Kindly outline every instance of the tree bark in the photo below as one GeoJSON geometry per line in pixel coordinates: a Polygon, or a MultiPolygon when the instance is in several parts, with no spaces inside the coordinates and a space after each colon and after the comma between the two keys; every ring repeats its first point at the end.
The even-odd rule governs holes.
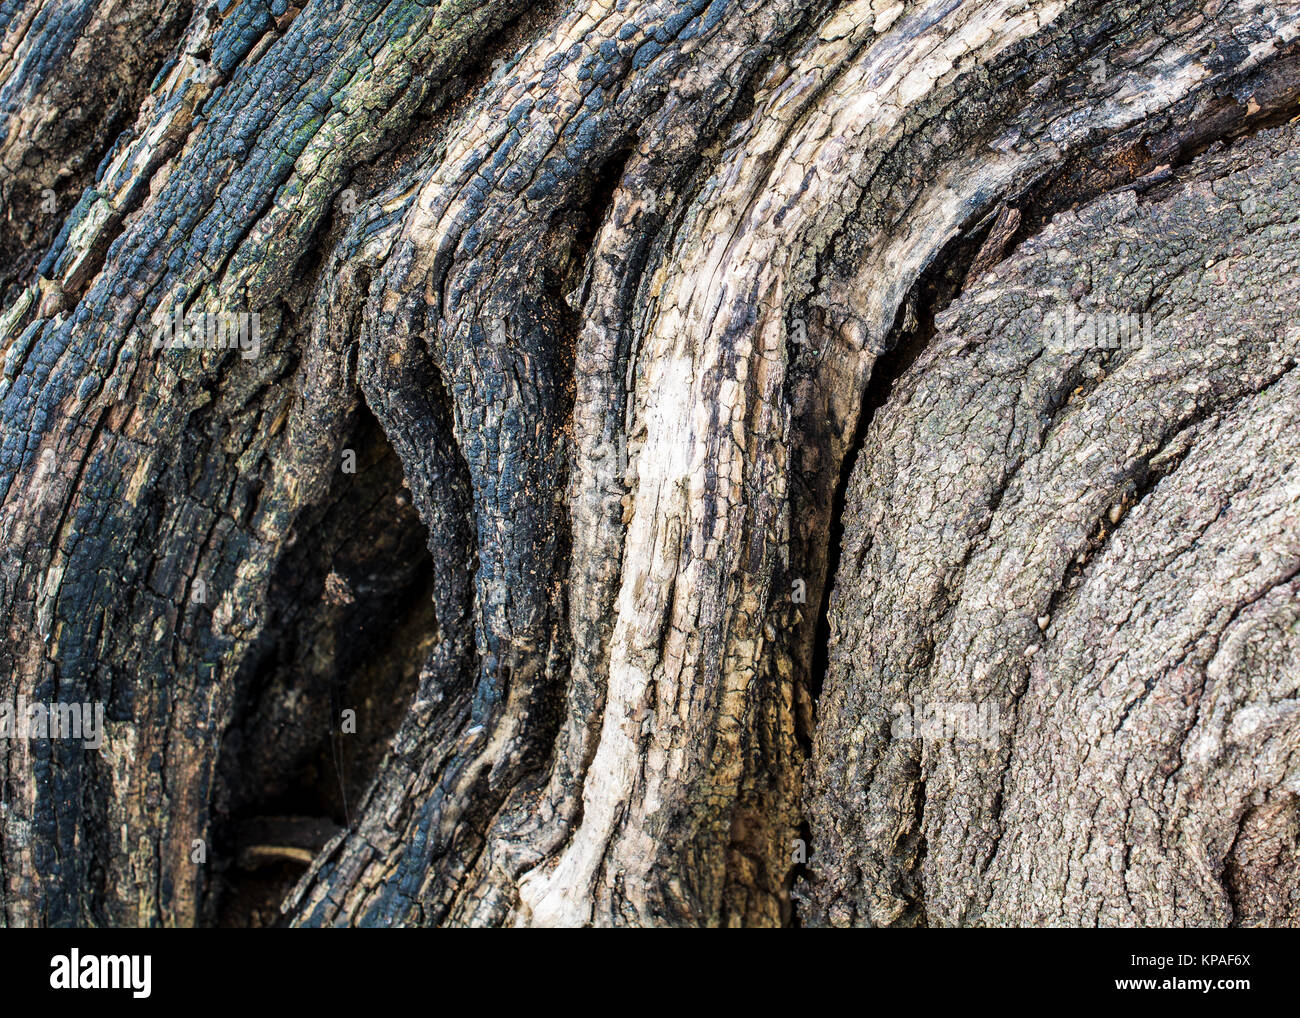
{"type": "Polygon", "coordinates": [[[71,16],[35,0],[0,15],[0,187],[13,228],[1,249],[0,701],[103,702],[108,720],[102,750],[60,740],[0,740],[0,914],[7,925],[784,925],[1297,924],[1300,752],[1296,400],[1298,2],[688,0],[632,4],[238,0],[200,10],[154,0],[83,0],[71,16]],[[241,349],[153,348],[157,328],[174,313],[257,316],[261,342],[241,349]],[[1122,314],[1147,324],[1135,346],[1099,343],[1094,326],[1122,314]]]}
{"type": "Polygon", "coordinates": [[[849,488],[844,555],[831,605],[830,668],[806,801],[821,852],[811,890],[814,915],[834,923],[910,924],[1209,925],[1297,917],[1295,862],[1299,569],[1295,410],[1300,404],[1295,262],[1300,253],[1295,129],[1287,126],[1204,158],[1152,188],[1115,192],[1055,220],[942,314],[939,332],[872,421],[849,488]],[[1151,326],[1130,349],[1044,342],[1046,309],[1073,305],[1082,316],[1143,307],[1151,326]],[[980,703],[990,730],[929,739],[916,729],[925,704],[980,703]]]}

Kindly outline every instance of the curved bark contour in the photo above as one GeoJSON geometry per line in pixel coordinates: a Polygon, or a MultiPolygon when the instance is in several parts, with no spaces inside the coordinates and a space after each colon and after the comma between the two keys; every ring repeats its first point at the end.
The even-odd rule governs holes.
{"type": "Polygon", "coordinates": [[[1287,127],[1200,161],[1148,194],[1127,190],[1060,217],[942,315],[939,334],[873,421],[850,487],[846,546],[831,607],[831,662],[810,775],[809,808],[819,847],[812,894],[817,916],[836,923],[1212,924],[1295,920],[1300,901],[1294,859],[1300,756],[1300,533],[1298,403],[1300,207],[1296,130],[1287,127]],[[1128,334],[1109,327],[1122,314],[1138,320],[1128,334]]]}
{"type": "Polygon", "coordinates": [[[104,702],[104,748],[44,739],[0,742],[0,913],[8,925],[251,922],[254,879],[295,924],[1277,923],[1296,919],[1296,484],[1294,462],[1296,195],[1289,120],[1300,94],[1300,2],[1068,0],[594,0],[530,6],[516,0],[236,0],[225,8],[88,1],[56,32],[45,0],[0,13],[0,165],[12,234],[1,271],[0,700],[104,702]],[[188,315],[212,331],[243,322],[243,340],[216,350],[155,345],[157,329],[188,315]],[[57,232],[33,213],[34,194],[85,187],[57,232]],[[1139,316],[1136,350],[1099,344],[1117,314],[1139,316]],[[109,80],[87,80],[104,49],[122,52],[109,80]],[[936,739],[933,703],[960,710],[936,739]],[[48,113],[78,105],[60,132],[48,113]]]}

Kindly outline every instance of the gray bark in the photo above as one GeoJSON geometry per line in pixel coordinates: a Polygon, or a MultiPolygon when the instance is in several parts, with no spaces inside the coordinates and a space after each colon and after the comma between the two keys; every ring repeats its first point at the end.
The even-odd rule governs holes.
{"type": "Polygon", "coordinates": [[[832,924],[1224,925],[1295,922],[1300,658],[1300,475],[1297,471],[1300,215],[1295,128],[1287,126],[1214,153],[1153,186],[1114,193],[1055,220],[942,314],[938,333],[872,422],[849,489],[844,555],[831,602],[829,667],[806,802],[819,838],[810,912],[832,924]],[[1082,332],[1064,342],[1043,321],[1070,308],[1084,324],[1120,312],[1150,316],[1142,331],[1118,346],[1082,332]]]}

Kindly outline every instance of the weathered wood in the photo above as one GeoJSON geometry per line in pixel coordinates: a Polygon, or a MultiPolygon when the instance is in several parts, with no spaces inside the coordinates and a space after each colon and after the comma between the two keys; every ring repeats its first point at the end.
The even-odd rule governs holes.
{"type": "MultiPolygon", "coordinates": [[[[996,531],[948,488],[943,464],[974,457],[960,483],[999,486],[1029,454],[1015,446],[1075,412],[1055,398],[1089,375],[1063,358],[1036,361],[1042,391],[1023,392],[1014,366],[1033,352],[1027,325],[1005,356],[1006,278],[1079,272],[1073,301],[1116,285],[1146,310],[1183,297],[1196,259],[1229,248],[1278,317],[1292,311],[1294,195],[1279,135],[1259,133],[1295,112],[1300,4],[827,0],[553,3],[239,2],[187,12],[158,0],[117,8],[86,3],[35,65],[41,3],[0,17],[7,213],[24,226],[6,243],[0,328],[1,698],[105,700],[110,718],[103,752],[39,741],[1,745],[0,899],[6,924],[189,924],[217,921],[238,885],[241,832],[295,813],[340,833],[315,856],[284,907],[293,924],[701,924],[1232,921],[1174,850],[1131,863],[1148,896],[1120,907],[1098,853],[1067,879],[1026,877],[1044,788],[1105,732],[1072,724],[1063,704],[1030,713],[1024,660],[997,667],[987,651],[1026,618],[997,562],[1038,563],[1023,596],[1040,600],[1061,586],[1041,558],[1053,529],[1079,514],[1064,560],[1091,546],[1093,519],[1158,473],[1133,431],[1106,430],[1125,466],[1044,472],[1020,526],[996,531]],[[1043,744],[1022,761],[999,742],[992,771],[952,770],[959,750],[894,747],[879,730],[885,698],[940,694],[1018,707],[1043,744]],[[261,316],[257,350],[150,349],[152,329],[174,308],[261,316]],[[900,555],[934,570],[982,540],[991,576],[943,603],[921,602],[900,555]],[[33,218],[29,195],[50,180],[85,192],[57,235],[33,218]],[[949,458],[900,478],[895,449],[949,447],[949,458]],[[791,898],[797,839],[812,843],[801,907],[791,898]],[[1100,229],[1138,230],[1154,231],[1123,258],[1100,229]],[[1214,230],[1171,226],[1174,209],[1222,217],[1214,230]],[[1220,183],[1256,202],[1236,220],[1221,206],[1220,183]],[[108,49],[125,54],[110,80],[86,80],[108,49]],[[60,135],[47,114],[76,103],[83,111],[60,135]],[[880,530],[895,558],[864,566],[880,530]],[[940,410],[931,421],[914,400],[929,385],[940,410]],[[357,735],[341,731],[340,710],[357,710],[357,735]],[[135,121],[114,138],[117,108],[135,121]]],[[[1281,497],[1273,527],[1298,501],[1268,486],[1284,462],[1261,441],[1284,407],[1286,369],[1257,329],[1213,362],[1187,363],[1193,340],[1238,322],[1248,305],[1195,294],[1185,336],[1144,352],[1168,392],[1209,378],[1186,426],[1241,450],[1216,468],[1281,497]]],[[[1265,778],[1241,755],[1200,783],[1239,804],[1262,790],[1232,849],[1213,843],[1235,901],[1280,922],[1293,874],[1280,847],[1294,820],[1294,775],[1280,758],[1265,778]]],[[[1226,588],[1194,619],[1159,601],[1144,616],[1152,627],[1185,625],[1189,649],[1259,615],[1271,620],[1232,696],[1284,699],[1290,636],[1279,607],[1226,588]]],[[[1082,600],[1108,546],[1076,571],[1084,585],[1055,607],[1037,669],[1107,615],[1082,600]]],[[[1179,534],[1205,493],[1172,490],[1157,518],[1179,534]]],[[[1081,393],[1076,405],[1120,415],[1126,389],[1113,380],[1081,393]]],[[[1180,731],[1165,715],[1139,741],[1146,767],[1180,731]]],[[[298,860],[306,847],[261,839],[261,859],[298,860]]],[[[1097,676],[1103,662],[1061,657],[1060,675],[1097,676]]],[[[1132,852],[1156,852],[1136,828],[1122,828],[1132,852]]]]}

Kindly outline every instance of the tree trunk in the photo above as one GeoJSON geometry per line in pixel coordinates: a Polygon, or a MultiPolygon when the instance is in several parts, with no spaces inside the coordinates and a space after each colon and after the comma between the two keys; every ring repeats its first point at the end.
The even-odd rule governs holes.
{"type": "Polygon", "coordinates": [[[0,187],[11,229],[1,248],[0,701],[104,704],[104,745],[38,738],[0,740],[0,913],[8,925],[787,925],[1300,924],[1300,480],[1296,431],[1300,233],[1295,117],[1300,89],[1300,1],[689,0],[579,3],[234,0],[202,9],[156,0],[18,0],[0,15],[0,187]],[[208,328],[208,349],[166,343],[177,318],[208,328]]]}

